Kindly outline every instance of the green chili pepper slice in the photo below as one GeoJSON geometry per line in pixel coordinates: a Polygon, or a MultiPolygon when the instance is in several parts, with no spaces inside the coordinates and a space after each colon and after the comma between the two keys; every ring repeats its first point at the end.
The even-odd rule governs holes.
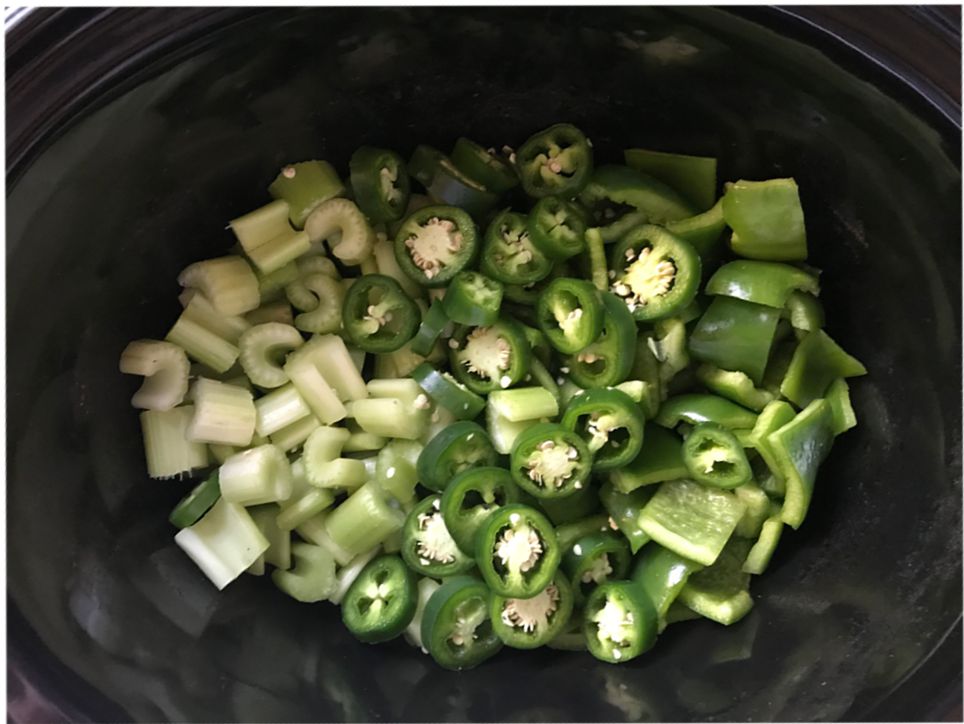
{"type": "Polygon", "coordinates": [[[446,157],[444,153],[434,147],[422,144],[415,148],[409,160],[407,168],[409,175],[417,180],[421,185],[427,189],[434,179],[440,164],[446,157]]]}
{"type": "Polygon", "coordinates": [[[526,285],[535,283],[547,277],[552,270],[552,261],[532,241],[527,225],[527,216],[507,209],[499,213],[490,223],[485,233],[480,265],[481,270],[487,275],[507,285],[526,285]]]}
{"type": "Polygon", "coordinates": [[[422,361],[412,372],[412,376],[429,397],[458,419],[467,420],[475,419],[485,406],[485,400],[454,379],[449,373],[437,370],[430,364],[422,361]]]}
{"type": "Polygon", "coordinates": [[[583,488],[587,484],[592,465],[592,455],[583,439],[577,434],[554,423],[538,423],[521,433],[515,442],[511,454],[510,471],[516,484],[524,491],[538,498],[564,498],[583,488]]]}
{"type": "Polygon", "coordinates": [[[641,588],[628,581],[610,581],[599,586],[590,594],[584,612],[584,633],[589,652],[598,659],[611,663],[624,663],[652,648],[656,640],[658,624],[655,608],[641,588]]]}
{"type": "Polygon", "coordinates": [[[604,508],[608,513],[611,521],[619,530],[628,542],[631,553],[635,555],[641,547],[650,541],[650,537],[641,527],[639,523],[639,513],[655,492],[655,486],[650,486],[641,488],[628,493],[620,492],[610,480],[602,485],[599,491],[599,496],[604,508]]]}
{"type": "Polygon", "coordinates": [[[193,525],[217,502],[221,495],[219,484],[219,473],[216,469],[211,475],[195,487],[175,506],[169,517],[169,521],[179,529],[187,528],[193,525]]]}
{"type": "Polygon", "coordinates": [[[342,619],[345,626],[358,639],[367,643],[377,643],[390,640],[401,634],[414,616],[417,603],[417,591],[415,575],[397,555],[381,555],[370,561],[361,572],[349,588],[342,602],[342,619]]]}
{"type": "Polygon", "coordinates": [[[702,569],[704,565],[688,559],[656,543],[652,543],[641,552],[635,561],[632,573],[632,579],[648,596],[655,608],[662,627],[666,625],[666,620],[669,609],[685,585],[691,574],[702,569]]]}
{"type": "Polygon", "coordinates": [[[592,284],[584,280],[563,277],[555,279],[549,284],[539,297],[536,307],[536,317],[539,326],[551,345],[558,351],[564,354],[575,354],[583,350],[598,338],[602,331],[604,313],[599,293],[592,284]]]}
{"type": "Polygon", "coordinates": [[[713,262],[718,259],[722,251],[722,235],[726,225],[722,209],[722,199],[708,210],[695,216],[666,223],[666,228],[677,237],[691,244],[701,258],[703,270],[711,268],[713,262]]]}
{"type": "Polygon", "coordinates": [[[599,499],[593,486],[587,485],[565,498],[544,498],[538,501],[540,507],[555,525],[566,525],[596,513],[599,509],[599,499]]]}
{"type": "Polygon", "coordinates": [[[343,329],[350,342],[365,352],[384,353],[395,351],[404,345],[415,335],[420,319],[420,312],[417,305],[403,290],[395,279],[381,274],[368,274],[359,278],[351,285],[345,298],[342,314],[343,329]]]}
{"type": "Polygon", "coordinates": [[[474,223],[466,212],[454,206],[433,205],[417,209],[403,221],[395,240],[394,250],[399,266],[410,278],[426,287],[439,287],[447,285],[456,274],[471,265],[475,260],[478,250],[477,231],[474,223]]]}
{"type": "Polygon", "coordinates": [[[519,179],[510,163],[493,150],[487,150],[480,145],[464,137],[459,137],[454,145],[450,157],[455,166],[464,174],[491,191],[500,194],[512,189],[519,184],[519,179]]]}
{"type": "Polygon", "coordinates": [[[814,400],[823,397],[831,383],[836,379],[865,375],[867,371],[863,364],[847,353],[822,329],[806,334],[795,350],[780,389],[785,397],[801,407],[808,405],[814,400]]]}
{"type": "Polygon", "coordinates": [[[742,446],[732,432],[717,423],[706,422],[697,424],[689,434],[683,444],[683,458],[691,478],[705,485],[720,488],[734,488],[749,482],[752,476],[750,466],[742,446]]]}
{"type": "Polygon", "coordinates": [[[526,222],[529,236],[533,244],[549,259],[559,261],[571,258],[585,249],[585,235],[587,228],[587,222],[585,214],[576,204],[556,196],[549,196],[539,200],[531,211],[526,222]]]}
{"type": "Polygon", "coordinates": [[[424,448],[418,458],[417,471],[419,479],[423,486],[437,492],[442,492],[455,476],[471,468],[495,466],[498,458],[488,433],[478,424],[468,421],[458,421],[441,430],[424,448]]]}
{"type": "Polygon", "coordinates": [[[722,200],[723,211],[726,222],[733,230],[730,247],[737,255],[748,258],[775,261],[798,261],[807,259],[807,247],[805,223],[797,186],[792,177],[757,182],[741,180],[728,185],[722,200]]]}
{"type": "Polygon", "coordinates": [[[587,138],[580,130],[569,124],[559,123],[535,134],[519,147],[515,158],[523,188],[528,195],[537,198],[553,195],[570,198],[578,194],[587,183],[592,173],[593,163],[593,154],[587,138]]]}
{"type": "Polygon", "coordinates": [[[569,578],[577,605],[581,605],[595,587],[607,581],[623,579],[627,576],[631,557],[629,546],[626,539],[612,531],[595,533],[578,539],[564,554],[562,566],[569,578]]]}
{"type": "Polygon", "coordinates": [[[401,219],[407,206],[410,193],[410,184],[404,161],[400,155],[389,150],[363,146],[356,150],[349,161],[350,181],[356,203],[366,216],[374,223],[384,223],[401,219]]]}
{"type": "Polygon", "coordinates": [[[792,292],[798,290],[815,295],[819,295],[819,283],[815,276],[799,268],[786,264],[772,262],[748,260],[737,260],[723,265],[708,280],[705,290],[706,294],[728,296],[771,307],[783,308],[792,292]]]}
{"type": "Polygon", "coordinates": [[[562,417],[562,426],[581,435],[594,455],[593,470],[600,472],[622,467],[636,458],[643,444],[644,426],[645,422],[640,408],[627,394],[615,389],[594,389],[578,394],[571,400],[562,417]]]}
{"type": "Polygon", "coordinates": [[[593,534],[612,530],[608,516],[602,513],[584,517],[562,524],[558,524],[556,531],[557,538],[564,555],[572,546],[579,539],[593,534]]]}
{"type": "Polygon", "coordinates": [[[715,422],[732,430],[748,430],[753,428],[757,420],[756,414],[724,398],[711,394],[682,394],[664,401],[654,421],[661,426],[668,428],[675,428],[682,423],[693,425],[705,422],[715,422]]]}
{"type": "Polygon", "coordinates": [[[761,383],[774,341],[781,310],[730,297],[715,296],[689,337],[689,352],[699,360],[711,363],[722,369],[745,372],[757,386],[761,383]]]}
{"type": "Polygon", "coordinates": [[[425,607],[420,632],[423,645],[436,662],[445,669],[456,670],[470,669],[495,655],[504,645],[495,633],[489,615],[489,605],[490,593],[483,583],[469,576],[456,576],[449,579],[432,594],[425,607]]]}
{"type": "Polygon", "coordinates": [[[717,158],[705,157],[661,152],[644,149],[626,149],[624,153],[624,159],[627,166],[650,175],[678,191],[700,211],[708,209],[713,205],[716,198],[717,176],[717,158]]]}
{"type": "Polygon", "coordinates": [[[404,561],[416,573],[434,578],[442,578],[467,572],[474,567],[474,561],[460,550],[445,525],[444,519],[441,513],[440,496],[432,495],[421,500],[409,513],[403,528],[401,554],[404,561]]]}
{"type": "Polygon", "coordinates": [[[696,378],[711,392],[726,398],[755,411],[760,411],[770,402],[774,399],[774,395],[768,390],[755,387],[751,379],[744,372],[723,370],[708,364],[701,364],[695,371],[696,378]]]}
{"type": "Polygon", "coordinates": [[[615,488],[623,493],[630,493],[644,486],[652,486],[657,483],[686,477],[688,472],[683,460],[683,441],[676,433],[652,422],[648,422],[645,427],[644,436],[644,447],[632,462],[610,471],[609,478],[615,488]]]}
{"type": "Polygon", "coordinates": [[[634,320],[625,303],[609,292],[601,292],[600,296],[603,308],[602,331],[595,341],[576,354],[565,357],[565,366],[569,368],[571,380],[583,388],[596,388],[614,386],[626,380],[632,368],[635,356],[636,328],[634,320]]]}
{"type": "Polygon", "coordinates": [[[441,511],[447,528],[461,550],[472,556],[475,552],[475,538],[481,526],[492,512],[504,506],[518,501],[520,494],[508,471],[497,467],[479,467],[466,470],[455,476],[445,488],[441,501],[441,511]]]}
{"type": "Polygon", "coordinates": [[[473,327],[457,337],[450,344],[450,363],[454,376],[467,387],[478,394],[486,394],[495,390],[508,388],[523,380],[528,370],[531,351],[524,333],[517,324],[504,318],[490,325],[473,327]]]}
{"type": "Polygon", "coordinates": [[[552,525],[544,515],[533,508],[520,504],[511,504],[502,507],[491,513],[484,522],[476,537],[475,558],[483,578],[495,594],[512,598],[531,598],[544,589],[554,577],[560,563],[561,553],[552,525]]]}
{"type": "Polygon", "coordinates": [[[693,247],[661,227],[646,224],[630,231],[613,249],[610,267],[614,273],[610,286],[611,291],[623,300],[637,321],[652,321],[675,315],[693,302],[699,287],[701,272],[700,258],[693,247]]]}
{"type": "Polygon", "coordinates": [[[482,184],[470,178],[463,173],[446,157],[438,161],[434,177],[427,187],[428,194],[439,203],[460,208],[476,219],[480,219],[497,206],[499,199],[498,195],[493,193],[482,184]]]}
{"type": "Polygon", "coordinates": [[[471,325],[481,325],[492,324],[498,319],[503,295],[503,284],[474,271],[462,271],[453,278],[442,300],[443,308],[449,319],[460,324],[471,325]]]}
{"type": "Polygon", "coordinates": [[[445,328],[451,321],[445,313],[441,300],[434,300],[427,311],[423,316],[421,323],[411,344],[411,349],[415,354],[425,357],[429,355],[445,328]]]}
{"type": "Polygon", "coordinates": [[[547,643],[558,635],[567,627],[573,611],[574,599],[572,588],[564,575],[558,571],[551,582],[535,596],[526,599],[506,597],[493,594],[490,601],[490,616],[495,633],[509,647],[520,649],[534,649],[547,643]]]}

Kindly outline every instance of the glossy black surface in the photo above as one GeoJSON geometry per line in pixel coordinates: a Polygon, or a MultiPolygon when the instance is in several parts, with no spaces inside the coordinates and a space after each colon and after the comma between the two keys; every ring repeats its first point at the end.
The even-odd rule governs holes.
{"type": "MultiPolygon", "coordinates": [[[[961,589],[960,230],[959,108],[935,105],[850,51],[776,13],[753,12],[750,19],[712,9],[623,9],[272,11],[238,22],[236,13],[169,10],[73,15],[65,27],[85,26],[75,48],[11,82],[7,248],[8,378],[8,583],[13,693],[33,689],[46,714],[19,718],[113,719],[238,720],[785,720],[942,717],[959,702],[961,589]],[[730,630],[702,621],[671,626],[650,655],[616,668],[581,654],[507,651],[472,673],[445,673],[401,642],[369,648],[349,639],[332,607],[297,605],[263,580],[246,577],[219,595],[173,546],[165,514],[189,484],[147,481],[135,413],[126,402],[136,383],[115,373],[118,354],[130,338],[163,335],[177,312],[175,273],[190,261],[223,252],[232,242],[224,222],[264,202],[265,187],[283,161],[328,158],[345,171],[350,151],[366,142],[409,152],[418,141],[446,148],[462,133],[486,143],[519,143],[531,132],[561,119],[575,123],[591,137],[600,160],[617,160],[621,148],[636,145],[720,156],[721,180],[794,175],[802,188],[813,262],[822,268],[830,333],[867,364],[871,374],[851,386],[861,426],[840,440],[822,473],[807,524],[784,538],[770,571],[755,584],[756,609],[730,630]],[[145,53],[117,67],[118,52],[136,46],[145,53]],[[794,40],[825,44],[827,54],[794,40]]],[[[27,69],[31,45],[13,46],[27,69]]]]}

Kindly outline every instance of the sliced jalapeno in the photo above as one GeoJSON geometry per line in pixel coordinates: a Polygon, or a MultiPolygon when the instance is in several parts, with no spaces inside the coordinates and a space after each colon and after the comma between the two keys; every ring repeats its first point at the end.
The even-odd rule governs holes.
{"type": "Polygon", "coordinates": [[[454,376],[472,391],[481,394],[510,387],[523,380],[528,370],[531,350],[524,334],[517,324],[507,319],[502,319],[491,325],[474,327],[450,343],[450,361],[454,376]]]}
{"type": "Polygon", "coordinates": [[[445,313],[441,300],[434,300],[424,315],[415,336],[412,340],[411,348],[414,353],[423,357],[428,356],[431,352],[446,326],[451,322],[445,313]]]}
{"type": "Polygon", "coordinates": [[[604,314],[598,291],[591,283],[584,280],[569,278],[557,278],[552,281],[539,297],[536,308],[537,322],[551,345],[558,351],[564,354],[575,354],[583,350],[598,338],[602,331],[604,314]]]}
{"type": "Polygon", "coordinates": [[[515,441],[511,454],[510,471],[516,484],[524,491],[538,498],[564,498],[583,488],[587,483],[592,465],[592,455],[583,439],[577,434],[555,423],[539,423],[522,432],[515,441]]]}
{"type": "Polygon", "coordinates": [[[537,502],[541,508],[555,525],[566,525],[585,518],[593,514],[599,510],[599,499],[595,487],[587,485],[565,498],[543,498],[537,502]]]}
{"type": "Polygon", "coordinates": [[[410,182],[403,159],[393,151],[364,146],[355,151],[350,160],[350,181],[356,204],[373,223],[383,223],[400,219],[406,209],[410,193],[410,182]]]}
{"type": "Polygon", "coordinates": [[[477,255],[478,248],[476,227],[469,215],[455,206],[433,205],[416,210],[404,220],[396,236],[394,248],[397,261],[402,270],[415,281],[427,287],[444,287],[459,272],[473,263],[477,255]]]}
{"type": "Polygon", "coordinates": [[[432,399],[458,419],[473,419],[485,408],[485,400],[481,397],[468,389],[446,372],[437,370],[428,363],[424,361],[413,370],[412,376],[432,399]]]}
{"type": "Polygon", "coordinates": [[[501,507],[518,501],[520,493],[507,470],[495,467],[479,467],[466,470],[454,477],[445,488],[441,501],[441,511],[447,528],[461,550],[472,556],[475,552],[475,538],[482,524],[493,511],[501,507]]]}
{"type": "Polygon", "coordinates": [[[733,433],[721,425],[715,423],[707,422],[696,425],[683,443],[683,458],[691,478],[698,482],[718,488],[735,488],[748,482],[752,476],[750,466],[742,446],[733,433]]]}
{"type": "Polygon", "coordinates": [[[415,148],[409,160],[407,168],[410,176],[418,181],[421,185],[427,189],[434,179],[440,163],[446,158],[445,154],[431,146],[421,144],[415,148]]]}
{"type": "Polygon", "coordinates": [[[489,615],[489,605],[490,593],[483,583],[469,576],[457,576],[448,580],[432,594],[425,607],[421,627],[422,644],[437,663],[445,669],[460,670],[472,668],[495,655],[502,647],[502,642],[495,633],[489,615]]]}
{"type": "Polygon", "coordinates": [[[524,599],[492,595],[490,602],[490,616],[496,635],[508,646],[519,649],[533,649],[548,643],[566,628],[572,615],[574,600],[572,588],[564,575],[558,571],[551,582],[541,591],[533,597],[524,599]]]}
{"type": "Polygon", "coordinates": [[[688,471],[683,461],[682,446],[683,440],[674,432],[654,423],[647,423],[644,430],[645,449],[631,462],[610,472],[610,480],[616,489],[623,493],[630,493],[644,486],[653,486],[657,483],[687,477],[688,471]]]}
{"type": "Polygon", "coordinates": [[[632,579],[648,596],[653,603],[659,618],[665,621],[669,609],[685,585],[691,574],[702,569],[703,565],[690,560],[653,542],[636,559],[632,573],[632,579]]]}
{"type": "Polygon", "coordinates": [[[685,308],[693,301],[698,290],[701,276],[701,263],[699,255],[691,245],[658,226],[646,225],[631,230],[612,250],[611,268],[615,273],[610,289],[622,299],[637,321],[652,321],[669,317],[685,308]]]}
{"type": "Polygon", "coordinates": [[[460,137],[455,143],[450,157],[455,166],[464,174],[496,194],[501,194],[513,188],[519,184],[519,179],[510,163],[492,149],[487,150],[480,145],[464,137],[460,137]]]}
{"type": "Polygon", "coordinates": [[[594,454],[593,470],[601,472],[621,467],[634,460],[639,453],[643,443],[644,421],[640,407],[626,394],[616,389],[596,389],[580,393],[571,400],[563,415],[561,423],[566,429],[574,431],[586,440],[589,448],[594,454]]]}
{"type": "Polygon", "coordinates": [[[509,504],[489,514],[476,537],[476,561],[483,578],[495,594],[512,598],[531,598],[544,589],[553,578],[560,563],[561,553],[553,527],[545,516],[533,508],[520,504],[509,504]]]}
{"type": "Polygon", "coordinates": [[[589,596],[584,612],[584,633],[589,650],[596,658],[611,663],[621,663],[632,659],[650,649],[655,643],[658,624],[655,608],[641,588],[629,581],[611,581],[598,586],[589,596]]]}
{"type": "Polygon", "coordinates": [[[503,284],[474,271],[461,271],[453,278],[442,300],[443,308],[449,319],[460,324],[471,325],[484,325],[494,323],[498,318],[503,296],[503,284]]]}
{"type": "Polygon", "coordinates": [[[527,285],[544,279],[552,271],[552,262],[533,242],[528,231],[526,215],[506,209],[499,213],[490,223],[485,233],[480,265],[481,270],[490,277],[509,285],[527,285]]]}
{"type": "Polygon", "coordinates": [[[613,386],[626,380],[632,368],[635,356],[636,328],[634,320],[625,303],[611,293],[601,292],[601,298],[603,310],[602,331],[595,341],[577,353],[566,358],[566,365],[570,370],[570,376],[573,382],[584,388],[595,388],[613,386]]]}
{"type": "MultiPolygon", "coordinates": [[[[650,537],[642,528],[639,522],[639,513],[655,492],[655,486],[644,487],[628,493],[618,491],[612,482],[607,482],[600,487],[599,496],[603,506],[609,515],[609,519],[619,530],[628,542],[632,554],[636,554],[642,546],[650,541],[650,537]]],[[[648,449],[650,442],[648,438],[646,444],[648,449]]]]}
{"type": "Polygon", "coordinates": [[[547,257],[554,260],[565,260],[578,254],[585,249],[585,233],[587,229],[586,217],[582,209],[572,202],[556,196],[547,196],[536,203],[529,215],[526,223],[529,236],[536,247],[547,257]]]}
{"type": "Polygon", "coordinates": [[[595,587],[607,581],[627,578],[631,557],[630,550],[626,540],[612,531],[595,533],[579,538],[564,554],[562,566],[568,577],[573,590],[577,605],[581,605],[595,587]]]}
{"type": "Polygon", "coordinates": [[[410,568],[417,573],[434,578],[441,578],[467,572],[474,566],[474,561],[460,550],[446,527],[444,520],[440,511],[440,496],[434,495],[425,498],[418,503],[408,515],[402,534],[401,556],[410,568]]]}
{"type": "Polygon", "coordinates": [[[190,493],[182,499],[172,511],[169,517],[169,521],[178,528],[183,529],[193,525],[220,499],[219,475],[216,469],[209,477],[192,489],[190,493]]]}
{"type": "Polygon", "coordinates": [[[459,421],[441,430],[424,448],[419,456],[417,467],[419,481],[426,487],[437,492],[442,492],[454,477],[460,473],[471,468],[495,466],[498,458],[487,431],[472,421],[459,421]]]}
{"type": "Polygon", "coordinates": [[[474,218],[479,219],[497,206],[499,196],[480,183],[464,174],[447,158],[441,158],[438,163],[434,177],[427,187],[428,194],[439,203],[463,209],[474,218]]]}
{"type": "Polygon", "coordinates": [[[662,405],[654,421],[665,428],[675,428],[682,423],[694,425],[704,422],[716,422],[731,430],[750,430],[755,426],[758,415],[722,397],[706,394],[683,394],[668,399],[662,405]]]}
{"type": "Polygon", "coordinates": [[[580,130],[569,124],[560,123],[552,126],[532,136],[518,149],[516,162],[523,188],[528,195],[537,198],[553,195],[571,198],[580,192],[589,180],[593,166],[593,154],[587,138],[580,130]]]}
{"type": "Polygon", "coordinates": [[[400,348],[414,336],[420,320],[420,312],[416,304],[393,278],[377,274],[368,274],[359,278],[351,285],[345,298],[342,319],[345,334],[356,347],[367,352],[380,353],[392,352],[400,348]]]}
{"type": "Polygon", "coordinates": [[[415,575],[397,555],[383,555],[370,560],[349,588],[342,602],[342,619],[345,626],[358,639],[367,643],[376,643],[389,640],[401,634],[414,616],[417,603],[417,590],[415,575]]]}

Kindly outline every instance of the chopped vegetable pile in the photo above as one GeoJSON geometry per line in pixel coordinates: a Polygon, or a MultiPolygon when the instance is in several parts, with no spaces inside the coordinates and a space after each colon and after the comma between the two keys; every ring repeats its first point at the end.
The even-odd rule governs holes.
{"type": "Polygon", "coordinates": [[[300,602],[340,604],[343,623],[361,642],[377,643],[403,636],[448,669],[472,668],[504,647],[584,649],[603,661],[622,664],[649,650],[667,624],[701,616],[729,626],[751,610],[750,577],[765,572],[784,529],[804,523],[820,466],[838,435],[856,425],[846,380],[867,371],[825,332],[817,269],[809,266],[803,213],[794,179],[728,182],[717,200],[716,159],[628,149],[621,164],[595,165],[592,143],[574,125],[557,124],[502,152],[460,138],[449,157],[430,146],[417,146],[408,163],[394,151],[363,147],[352,156],[347,182],[328,162],[313,160],[286,166],[268,188],[273,201],[229,223],[238,244],[224,256],[191,264],[180,275],[182,313],[163,340],[135,340],[121,354],[120,371],[146,378],[131,402],[139,408],[149,476],[158,479],[203,479],[170,513],[177,543],[219,590],[243,574],[270,575],[277,588],[300,602]]]}

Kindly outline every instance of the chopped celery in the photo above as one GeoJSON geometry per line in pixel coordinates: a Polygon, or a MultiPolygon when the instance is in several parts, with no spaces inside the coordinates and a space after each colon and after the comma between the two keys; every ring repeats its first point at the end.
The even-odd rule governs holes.
{"type": "Polygon", "coordinates": [[[263,388],[275,388],[283,385],[289,380],[282,367],[285,355],[303,344],[304,340],[298,330],[291,326],[274,322],[262,324],[252,327],[242,334],[238,341],[239,351],[239,363],[251,382],[263,388]]]}
{"type": "Polygon", "coordinates": [[[268,274],[278,271],[311,249],[311,243],[307,234],[302,231],[296,231],[289,228],[274,238],[252,249],[246,251],[248,257],[262,274],[268,274]]]}
{"type": "Polygon", "coordinates": [[[287,165],[281,169],[278,175],[268,188],[268,192],[273,198],[286,202],[287,216],[293,226],[297,228],[302,228],[308,215],[321,203],[345,193],[345,187],[333,166],[329,162],[318,160],[311,160],[287,165]]]}
{"type": "Polygon", "coordinates": [[[293,598],[302,602],[314,602],[326,600],[337,590],[336,568],[334,559],[328,551],[321,547],[306,543],[295,543],[290,547],[295,566],[290,571],[278,570],[273,572],[272,579],[276,586],[293,598]]]}
{"type": "Polygon", "coordinates": [[[214,443],[244,447],[250,444],[255,431],[256,411],[251,392],[243,388],[209,379],[201,378],[195,382],[192,392],[194,404],[194,414],[186,432],[187,438],[194,442],[214,443]]]}
{"type": "Polygon", "coordinates": [[[302,445],[311,433],[321,425],[320,421],[310,414],[288,425],[269,435],[271,443],[288,452],[295,450],[302,445]]]}
{"type": "Polygon", "coordinates": [[[296,359],[291,355],[285,365],[284,370],[293,385],[317,419],[324,424],[331,424],[347,417],[347,410],[332,387],[328,383],[316,366],[308,360],[296,359]]]}
{"type": "MultiPolygon", "coordinates": [[[[368,394],[364,381],[353,361],[350,352],[342,339],[334,335],[320,335],[314,337],[307,343],[289,355],[285,368],[295,385],[299,386],[294,373],[304,367],[314,368],[324,380],[327,386],[335,391],[339,400],[344,401],[364,399],[368,394]]],[[[323,415],[317,415],[327,425],[336,420],[325,420],[323,415]]]]}
{"type": "MultiPolygon", "coordinates": [[[[285,287],[299,277],[299,268],[297,262],[291,262],[268,274],[256,273],[259,283],[259,290],[262,307],[244,316],[252,324],[256,323],[249,319],[250,315],[264,309],[268,303],[277,301],[282,295],[285,287]]],[[[290,307],[287,312],[290,314],[290,307]]]]}
{"type": "Polygon", "coordinates": [[[239,448],[230,445],[210,444],[208,447],[211,455],[218,464],[222,464],[230,457],[238,452],[239,448]]]}
{"type": "Polygon", "coordinates": [[[560,414],[557,400],[549,391],[541,387],[529,387],[492,391],[488,397],[488,405],[493,409],[494,413],[510,422],[521,422],[544,418],[551,418],[560,414]]]}
{"type": "Polygon", "coordinates": [[[424,296],[424,288],[403,272],[397,261],[394,249],[394,243],[386,238],[380,238],[373,244],[373,254],[378,273],[395,279],[406,293],[415,300],[424,296]]]}
{"type": "Polygon", "coordinates": [[[306,493],[284,505],[281,512],[277,514],[276,523],[279,529],[287,531],[293,530],[331,506],[335,500],[332,491],[316,489],[306,493]]]}
{"type": "Polygon", "coordinates": [[[377,484],[369,482],[358,489],[328,515],[325,522],[327,534],[336,545],[348,551],[358,555],[374,549],[389,535],[402,527],[406,516],[399,508],[391,506],[385,494],[377,484]]]}
{"type": "Polygon", "coordinates": [[[169,342],[150,340],[138,340],[128,344],[121,356],[119,364],[120,373],[143,376],[145,381],[131,399],[131,403],[135,408],[151,410],[168,410],[182,403],[187,392],[190,364],[184,351],[176,345],[169,342]]]}
{"type": "Polygon", "coordinates": [[[733,538],[722,551],[714,564],[692,574],[679,594],[678,600],[696,613],[722,624],[729,625],[739,620],[749,612],[753,605],[753,601],[748,591],[750,576],[741,569],[751,543],[743,538],[733,538]]]}
{"type": "Polygon", "coordinates": [[[276,520],[279,510],[278,506],[274,504],[267,504],[249,509],[249,513],[263,535],[269,542],[269,547],[261,556],[263,562],[281,569],[288,569],[291,565],[291,540],[290,531],[281,529],[277,524],[276,520]]]}
{"type": "Polygon", "coordinates": [[[420,578],[417,585],[418,597],[416,610],[412,620],[406,628],[404,635],[406,641],[415,648],[418,648],[427,653],[424,648],[421,636],[421,624],[424,611],[429,599],[440,586],[438,582],[430,578],[420,578]]]}
{"type": "Polygon", "coordinates": [[[401,503],[414,499],[415,487],[418,481],[416,466],[423,447],[420,442],[396,439],[390,442],[378,453],[375,471],[375,480],[382,489],[401,503]]]}
{"type": "MultiPolygon", "coordinates": [[[[381,450],[386,444],[388,439],[382,436],[367,432],[359,428],[355,430],[351,430],[351,434],[343,448],[343,452],[349,453],[370,452],[381,450]]],[[[349,428],[353,427],[350,420],[349,428]]]]}
{"type": "Polygon", "coordinates": [[[194,406],[188,405],[164,411],[147,410],[140,414],[147,469],[150,478],[163,479],[177,477],[208,465],[208,449],[204,444],[189,441],[186,436],[187,429],[194,416],[194,406]]]}
{"type": "Polygon", "coordinates": [[[350,265],[357,265],[370,256],[374,239],[374,233],[360,209],[351,201],[334,197],[318,205],[305,219],[304,229],[313,244],[328,240],[333,255],[344,263],[350,265]]]}
{"type": "Polygon", "coordinates": [[[540,420],[525,420],[517,422],[513,422],[498,414],[494,406],[487,404],[486,409],[487,428],[494,447],[499,454],[508,455],[511,451],[515,441],[521,433],[540,420]]]}
{"type": "Polygon", "coordinates": [[[337,605],[340,604],[348,590],[368,563],[379,553],[379,547],[377,546],[367,552],[354,556],[338,573],[337,577],[338,583],[336,591],[330,598],[331,602],[337,605]]]}
{"type": "Polygon", "coordinates": [[[185,268],[178,277],[178,283],[183,287],[199,290],[211,304],[219,315],[240,315],[257,308],[260,303],[260,295],[257,278],[248,263],[240,256],[227,256],[194,263],[185,268]]]}
{"type": "Polygon", "coordinates": [[[217,373],[223,373],[229,370],[235,363],[239,355],[238,347],[188,317],[185,310],[166,335],[165,340],[180,347],[193,359],[205,365],[217,373]]]}
{"type": "Polygon", "coordinates": [[[369,381],[366,386],[368,394],[373,398],[394,398],[399,400],[408,407],[417,405],[419,398],[426,400],[425,392],[413,378],[383,378],[369,381]]]}
{"type": "Polygon", "coordinates": [[[317,420],[311,415],[311,410],[294,385],[290,383],[284,385],[257,399],[254,404],[256,411],[256,422],[255,429],[260,436],[274,436],[306,419],[317,420]]]}
{"type": "Polygon", "coordinates": [[[183,314],[185,318],[191,320],[232,344],[237,344],[240,337],[251,325],[246,316],[228,315],[220,314],[201,292],[193,289],[186,289],[178,296],[184,308],[183,314]]]}
{"type": "Polygon", "coordinates": [[[251,326],[256,325],[270,323],[276,323],[288,325],[293,325],[293,316],[291,305],[284,301],[278,301],[265,304],[255,310],[246,314],[244,318],[251,326]]]}
{"type": "Polygon", "coordinates": [[[318,334],[326,334],[339,331],[342,325],[342,310],[345,294],[345,290],[340,281],[322,272],[314,272],[303,276],[288,286],[285,291],[290,304],[301,312],[295,319],[295,326],[302,331],[318,334]]]}
{"type": "Polygon", "coordinates": [[[347,566],[354,556],[349,552],[333,543],[326,532],[325,521],[330,511],[324,511],[315,515],[296,526],[295,530],[304,540],[324,548],[332,555],[338,566],[347,566]]]}
{"type": "Polygon", "coordinates": [[[395,398],[370,398],[349,403],[351,416],[364,431],[387,437],[400,438],[413,440],[421,437],[427,425],[429,416],[426,411],[412,406],[406,406],[404,402],[395,398]]]}
{"type": "Polygon", "coordinates": [[[292,494],[292,481],[290,465],[283,452],[274,446],[269,444],[240,452],[226,460],[220,469],[220,482],[222,497],[229,502],[245,505],[255,505],[264,503],[286,501],[292,494]]]}
{"type": "Polygon", "coordinates": [[[283,200],[276,200],[229,222],[228,226],[232,230],[241,246],[246,251],[255,248],[271,240],[286,230],[292,229],[288,221],[289,209],[287,202],[283,200]]]}

